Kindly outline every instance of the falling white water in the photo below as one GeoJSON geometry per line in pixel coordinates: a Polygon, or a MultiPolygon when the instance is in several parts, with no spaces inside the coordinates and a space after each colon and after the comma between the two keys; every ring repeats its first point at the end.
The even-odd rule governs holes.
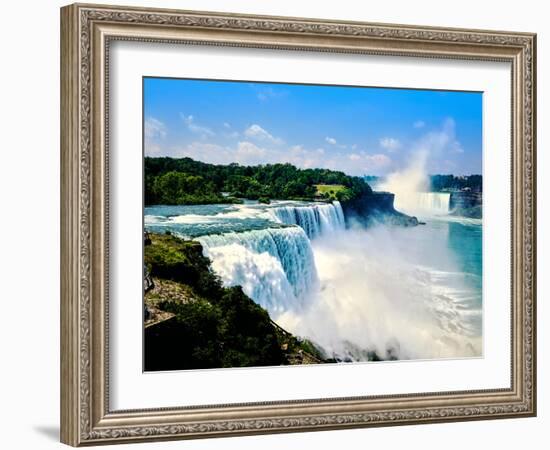
{"type": "Polygon", "coordinates": [[[331,204],[321,203],[313,205],[301,206],[292,205],[275,207],[270,210],[276,220],[283,224],[292,225],[297,225],[303,229],[308,237],[312,239],[322,234],[345,228],[345,223],[344,216],[340,202],[335,201],[331,204]]]}
{"type": "Polygon", "coordinates": [[[397,210],[410,214],[433,215],[447,215],[450,211],[450,193],[428,192],[397,192],[395,198],[394,205],[397,210]]]}
{"type": "Polygon", "coordinates": [[[395,208],[400,211],[408,214],[425,216],[446,215],[450,212],[450,193],[428,192],[430,183],[426,170],[426,165],[428,156],[428,152],[424,149],[415,152],[409,166],[402,170],[393,173],[387,176],[385,180],[377,186],[377,189],[390,192],[395,195],[394,204],[395,208]]]}
{"type": "Polygon", "coordinates": [[[345,228],[344,215],[339,201],[332,204],[323,203],[304,205],[285,205],[273,207],[268,210],[277,223],[296,226],[281,228],[272,228],[235,233],[202,236],[198,238],[203,246],[205,255],[211,258],[213,270],[218,274],[226,285],[241,285],[245,293],[269,311],[274,319],[283,312],[302,308],[318,287],[318,278],[310,242],[311,239],[345,228]]]}
{"type": "Polygon", "coordinates": [[[203,246],[205,255],[211,258],[213,270],[220,276],[224,284],[230,286],[241,285],[245,293],[270,312],[275,319],[282,311],[299,310],[306,302],[309,294],[317,290],[318,278],[315,263],[309,239],[300,227],[286,227],[216,235],[203,236],[198,239],[203,246]]]}
{"type": "Polygon", "coordinates": [[[415,229],[379,227],[341,231],[313,241],[313,250],[320,280],[320,288],[305,310],[299,314],[289,311],[278,318],[277,323],[294,334],[307,337],[323,348],[327,355],[342,360],[355,361],[368,360],[368,351],[374,351],[381,358],[395,357],[399,359],[425,359],[481,356],[481,292],[477,284],[481,275],[464,273],[449,246],[448,222],[439,222],[415,229]]]}

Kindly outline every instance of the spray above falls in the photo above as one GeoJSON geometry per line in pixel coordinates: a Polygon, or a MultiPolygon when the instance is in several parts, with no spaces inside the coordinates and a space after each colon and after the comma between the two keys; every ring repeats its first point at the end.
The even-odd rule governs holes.
{"type": "Polygon", "coordinates": [[[387,191],[395,195],[394,205],[396,209],[408,214],[425,216],[436,215],[447,215],[450,211],[450,193],[430,192],[430,183],[426,168],[428,153],[425,149],[414,153],[413,157],[408,167],[400,171],[395,172],[387,176],[385,180],[376,187],[380,190],[387,191]]]}

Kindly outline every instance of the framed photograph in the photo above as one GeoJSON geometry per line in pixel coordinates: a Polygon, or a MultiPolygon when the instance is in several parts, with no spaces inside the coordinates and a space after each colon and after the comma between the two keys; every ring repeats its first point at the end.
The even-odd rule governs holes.
{"type": "Polygon", "coordinates": [[[77,4],[61,8],[61,264],[61,441],[74,446],[100,444],[534,416],[536,412],[536,277],[535,145],[536,35],[529,33],[458,29],[77,4]]]}

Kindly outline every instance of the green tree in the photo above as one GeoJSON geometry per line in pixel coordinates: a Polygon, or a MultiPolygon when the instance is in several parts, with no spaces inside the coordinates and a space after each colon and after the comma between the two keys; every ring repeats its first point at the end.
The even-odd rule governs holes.
{"type": "Polygon", "coordinates": [[[298,169],[290,164],[271,164],[255,166],[242,166],[235,163],[227,165],[213,165],[186,158],[176,159],[164,157],[160,158],[145,157],[145,184],[144,195],[146,204],[199,204],[236,202],[235,197],[254,199],[265,197],[272,199],[290,199],[295,198],[314,199],[316,194],[315,185],[320,184],[330,185],[335,184],[346,186],[349,190],[342,198],[353,198],[371,193],[370,187],[362,178],[349,176],[342,172],[325,169],[298,169]],[[230,192],[234,197],[223,196],[222,192],[230,192]]]}

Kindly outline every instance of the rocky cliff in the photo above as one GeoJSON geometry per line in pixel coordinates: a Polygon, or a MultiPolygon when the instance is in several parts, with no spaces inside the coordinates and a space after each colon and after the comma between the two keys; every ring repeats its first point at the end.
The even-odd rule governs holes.
{"type": "Polygon", "coordinates": [[[450,209],[453,215],[475,218],[482,218],[482,192],[470,191],[458,191],[456,192],[451,192],[450,201],[450,209]]]}
{"type": "Polygon", "coordinates": [[[387,192],[379,192],[373,191],[373,192],[348,201],[342,201],[341,204],[344,214],[347,226],[349,226],[355,221],[363,225],[367,226],[379,223],[402,226],[415,226],[419,223],[416,217],[406,215],[398,211],[394,207],[394,194],[387,192]]]}
{"type": "Polygon", "coordinates": [[[150,281],[144,281],[144,366],[147,371],[218,368],[230,367],[274,366],[292,364],[311,364],[330,362],[312,342],[292,335],[273,322],[269,316],[268,312],[246,295],[240,286],[225,287],[212,270],[210,260],[203,255],[202,245],[196,241],[180,239],[175,236],[151,233],[145,236],[144,256],[145,276],[150,281]]]}

